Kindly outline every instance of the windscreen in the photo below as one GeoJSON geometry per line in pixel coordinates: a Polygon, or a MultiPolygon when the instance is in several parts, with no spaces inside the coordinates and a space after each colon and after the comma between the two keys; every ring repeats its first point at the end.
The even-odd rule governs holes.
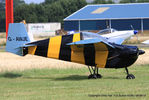
{"type": "Polygon", "coordinates": [[[82,40],[92,39],[96,39],[99,38],[99,39],[107,42],[107,40],[103,37],[96,33],[88,32],[81,32],[82,36],[82,40]]]}
{"type": "Polygon", "coordinates": [[[106,34],[107,34],[117,31],[116,29],[110,28],[109,29],[105,29],[98,32],[97,33],[101,35],[106,34]]]}

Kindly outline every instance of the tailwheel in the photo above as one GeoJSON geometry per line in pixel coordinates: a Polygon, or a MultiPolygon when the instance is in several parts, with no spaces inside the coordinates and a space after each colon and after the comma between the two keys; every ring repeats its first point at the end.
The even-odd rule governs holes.
{"type": "Polygon", "coordinates": [[[132,74],[128,74],[126,77],[126,79],[135,79],[135,76],[132,74]]]}
{"type": "Polygon", "coordinates": [[[135,79],[135,76],[133,74],[129,74],[129,70],[128,72],[127,66],[125,69],[127,74],[126,79],[135,79]]]}
{"type": "Polygon", "coordinates": [[[94,79],[101,78],[103,77],[99,74],[98,73],[98,68],[95,66],[88,66],[89,72],[90,70],[90,76],[89,74],[88,79],[94,79]],[[91,68],[90,69],[90,67],[91,67],[91,68]]]}

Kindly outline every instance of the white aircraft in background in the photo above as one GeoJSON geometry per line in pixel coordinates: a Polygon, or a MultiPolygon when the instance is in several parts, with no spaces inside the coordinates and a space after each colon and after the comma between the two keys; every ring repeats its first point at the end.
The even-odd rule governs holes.
{"type": "MultiPolygon", "coordinates": [[[[138,31],[134,30],[120,31],[118,31],[112,28],[107,28],[109,29],[105,29],[98,32],[96,33],[98,34],[105,38],[105,40],[111,43],[114,43],[121,44],[126,40],[130,39],[133,35],[137,35],[138,31]]],[[[74,31],[70,31],[69,30],[68,35],[70,34],[73,34],[77,32],[74,31]]],[[[91,33],[93,32],[89,32],[87,33],[91,33]]]]}
{"type": "Polygon", "coordinates": [[[141,43],[145,44],[149,45],[149,40],[147,40],[141,43]]]}
{"type": "Polygon", "coordinates": [[[119,44],[123,43],[124,40],[126,40],[130,39],[133,35],[137,35],[138,31],[136,30],[130,30],[122,31],[118,31],[112,28],[108,28],[110,29],[105,29],[98,32],[96,33],[106,38],[108,42],[118,43],[116,42],[119,41],[119,44]]]}

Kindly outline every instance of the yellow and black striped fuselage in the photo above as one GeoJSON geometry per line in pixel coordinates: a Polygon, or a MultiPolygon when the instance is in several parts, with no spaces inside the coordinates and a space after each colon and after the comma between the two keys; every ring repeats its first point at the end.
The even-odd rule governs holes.
{"type": "Polygon", "coordinates": [[[68,35],[52,37],[51,38],[27,44],[28,45],[35,45],[37,46],[33,46],[25,47],[23,51],[24,55],[29,54],[41,56],[51,58],[67,61],[74,62],[87,65],[90,66],[94,66],[102,68],[120,68],[127,67],[131,65],[137,60],[138,56],[138,48],[135,46],[128,46],[124,45],[110,44],[112,45],[116,48],[114,49],[109,48],[106,44],[105,44],[101,42],[99,43],[90,44],[76,45],[68,45],[66,44],[82,40],[81,32],[76,34],[68,35]],[[120,49],[115,49],[118,48],[120,49]]]}
{"type": "Polygon", "coordinates": [[[74,62],[87,65],[101,67],[99,68],[104,68],[106,64],[108,55],[108,51],[109,53],[107,46],[104,44],[100,44],[100,45],[100,46],[98,44],[93,44],[83,45],[83,47],[73,46],[67,45],[67,43],[69,43],[79,41],[81,40],[81,34],[80,33],[69,35],[68,35],[52,37],[48,39],[39,41],[37,42],[32,43],[38,45],[36,46],[31,46],[26,48],[26,50],[24,50],[24,54],[29,54],[41,56],[51,58],[57,59],[61,60],[74,62]],[[97,50],[101,47],[102,45],[102,50],[97,50]]]}

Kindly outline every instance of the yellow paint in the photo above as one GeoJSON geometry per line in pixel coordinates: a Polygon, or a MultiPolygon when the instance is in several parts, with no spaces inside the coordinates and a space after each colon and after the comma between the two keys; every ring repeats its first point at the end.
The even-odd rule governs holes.
{"type": "Polygon", "coordinates": [[[80,41],[80,33],[76,33],[78,34],[73,34],[73,42],[80,41]]]}
{"type": "MultiPolygon", "coordinates": [[[[82,63],[80,64],[85,64],[84,56],[83,49],[84,51],[83,47],[79,47],[75,45],[74,45],[72,46],[71,47],[71,61],[73,62],[82,63]]],[[[76,33],[78,34],[74,34],[73,37],[73,42],[80,41],[80,33],[76,33]]]]}
{"type": "Polygon", "coordinates": [[[111,7],[101,7],[97,9],[90,13],[95,14],[100,14],[104,12],[110,8],[111,7]]]}
{"type": "Polygon", "coordinates": [[[61,44],[62,36],[58,36],[50,38],[48,49],[48,52],[47,57],[51,58],[55,58],[58,59],[59,57],[60,48],[61,44]]]}
{"type": "Polygon", "coordinates": [[[94,43],[95,49],[95,64],[97,64],[97,67],[104,68],[106,64],[109,51],[108,53],[108,49],[105,44],[101,43],[96,43],[95,45],[94,43]]]}
{"type": "Polygon", "coordinates": [[[36,50],[37,46],[31,46],[29,47],[28,48],[28,54],[30,54],[34,55],[36,50]]]}

